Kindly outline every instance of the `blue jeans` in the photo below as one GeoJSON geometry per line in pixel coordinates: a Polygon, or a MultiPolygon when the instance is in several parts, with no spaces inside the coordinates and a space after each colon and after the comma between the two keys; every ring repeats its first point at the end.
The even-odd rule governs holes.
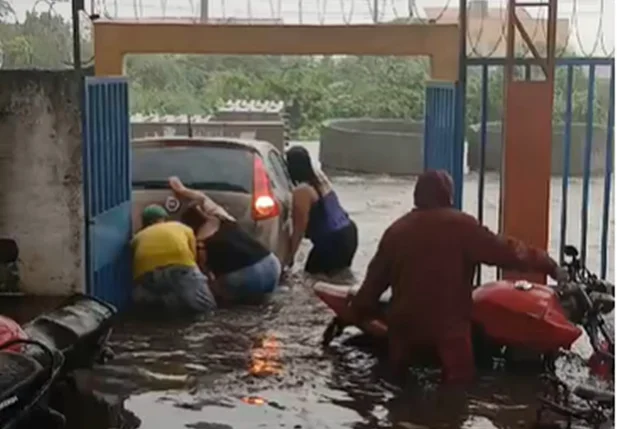
{"type": "Polygon", "coordinates": [[[257,299],[272,292],[277,285],[281,274],[281,265],[277,257],[272,253],[254,264],[216,278],[223,288],[225,293],[234,301],[241,301],[257,299]]]}
{"type": "Polygon", "coordinates": [[[175,310],[189,309],[198,312],[209,312],[216,309],[216,302],[208,285],[208,280],[198,267],[178,266],[174,265],[156,269],[143,275],[136,282],[134,293],[134,301],[148,304],[162,304],[166,309],[175,310]]]}

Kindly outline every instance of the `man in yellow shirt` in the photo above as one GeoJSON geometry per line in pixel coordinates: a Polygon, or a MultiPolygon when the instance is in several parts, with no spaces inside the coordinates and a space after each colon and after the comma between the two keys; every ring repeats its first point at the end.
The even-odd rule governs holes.
{"type": "Polygon", "coordinates": [[[216,308],[216,302],[210,290],[206,276],[199,269],[196,262],[196,240],[193,230],[180,222],[169,221],[167,213],[163,207],[158,205],[149,205],[142,213],[142,228],[134,237],[131,243],[133,251],[133,275],[135,286],[134,295],[135,301],[147,303],[160,303],[172,309],[188,308],[200,312],[207,312],[216,308]]]}

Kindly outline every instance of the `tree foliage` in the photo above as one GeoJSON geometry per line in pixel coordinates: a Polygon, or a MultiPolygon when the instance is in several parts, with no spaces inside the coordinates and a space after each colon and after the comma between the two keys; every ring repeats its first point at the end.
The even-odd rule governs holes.
{"type": "MultiPolygon", "coordinates": [[[[4,54],[2,68],[21,69],[60,69],[72,66],[73,46],[72,29],[70,23],[64,20],[63,16],[50,12],[38,12],[28,11],[23,22],[0,22],[0,45],[4,54]]],[[[84,40],[82,46],[83,58],[89,58],[92,53],[92,45],[84,40]]],[[[2,0],[0,0],[0,18],[2,18],[2,0]]]]}
{"type": "Polygon", "coordinates": [[[0,0],[0,18],[4,18],[9,15],[14,13],[14,10],[10,1],[8,0],[0,0]]]}
{"type": "MultiPolygon", "coordinates": [[[[281,100],[294,106],[293,125],[300,137],[315,138],[323,121],[335,117],[357,117],[421,119],[423,115],[425,82],[429,74],[429,62],[423,58],[377,57],[316,57],[159,55],[155,56],[129,56],[124,67],[131,81],[131,108],[133,112],[147,114],[209,114],[226,99],[268,99],[281,100]]],[[[0,42],[4,55],[4,68],[36,68],[57,69],[71,66],[72,54],[71,26],[63,18],[52,13],[28,13],[21,23],[2,23],[1,18],[10,12],[10,2],[0,0],[0,42]]],[[[487,117],[489,121],[501,120],[503,112],[503,69],[490,66],[487,80],[488,96],[487,117]]],[[[572,121],[586,122],[589,79],[583,68],[574,68],[573,73],[572,98],[572,121]]],[[[479,67],[471,67],[468,74],[467,97],[467,125],[480,122],[482,100],[482,75],[479,67]]],[[[567,68],[559,67],[556,77],[554,108],[554,121],[563,121],[567,97],[567,68]]],[[[609,100],[608,79],[596,79],[593,121],[606,122],[609,100]]],[[[82,58],[91,58],[92,45],[84,41],[82,58]]]]}
{"type": "MultiPolygon", "coordinates": [[[[169,55],[165,56],[129,57],[125,67],[133,89],[131,100],[133,111],[148,114],[202,114],[210,112],[225,99],[276,99],[297,105],[300,113],[297,125],[301,137],[316,138],[322,120],[337,117],[360,117],[421,119],[424,111],[424,90],[430,64],[424,59],[381,57],[261,57],[233,56],[209,57],[169,55]]],[[[501,120],[503,113],[503,70],[499,67],[490,67],[488,75],[487,119],[491,121],[501,120]]],[[[573,68],[572,95],[572,122],[586,122],[588,78],[583,68],[573,68]]],[[[467,91],[467,124],[480,122],[482,101],[482,75],[479,67],[469,69],[467,91]]],[[[560,67],[557,71],[555,89],[554,118],[557,123],[563,121],[567,97],[567,67],[560,67]]],[[[606,79],[598,79],[595,87],[594,114],[595,122],[606,122],[608,107],[608,83],[606,79]]]]}

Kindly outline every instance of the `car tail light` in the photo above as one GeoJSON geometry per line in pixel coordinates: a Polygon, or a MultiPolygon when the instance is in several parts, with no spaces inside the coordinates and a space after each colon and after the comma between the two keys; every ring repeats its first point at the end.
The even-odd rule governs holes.
{"type": "Polygon", "coordinates": [[[259,155],[255,155],[254,160],[253,196],[252,207],[252,216],[254,220],[262,220],[278,216],[280,211],[279,206],[274,197],[269,179],[265,169],[264,163],[259,155]]]}

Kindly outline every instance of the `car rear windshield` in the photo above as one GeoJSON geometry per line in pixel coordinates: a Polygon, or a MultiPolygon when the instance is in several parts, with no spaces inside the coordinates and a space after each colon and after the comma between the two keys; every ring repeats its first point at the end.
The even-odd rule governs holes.
{"type": "Polygon", "coordinates": [[[134,188],[149,189],[163,189],[168,187],[168,177],[173,176],[178,176],[186,186],[204,190],[232,191],[250,193],[252,189],[253,163],[252,165],[253,154],[247,150],[213,146],[211,147],[181,147],[135,148],[132,153],[132,183],[134,188]]]}

